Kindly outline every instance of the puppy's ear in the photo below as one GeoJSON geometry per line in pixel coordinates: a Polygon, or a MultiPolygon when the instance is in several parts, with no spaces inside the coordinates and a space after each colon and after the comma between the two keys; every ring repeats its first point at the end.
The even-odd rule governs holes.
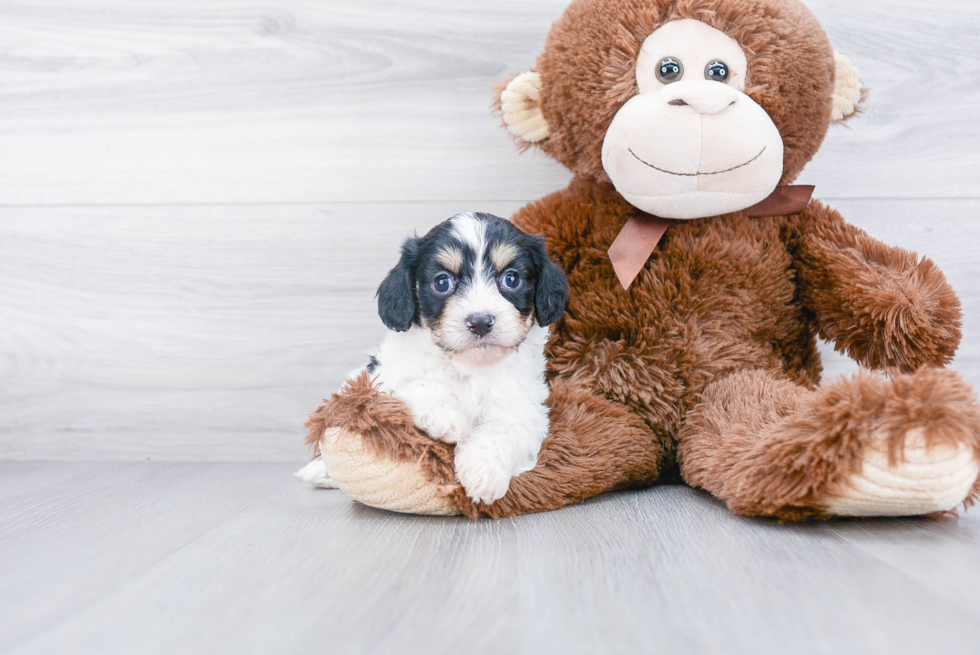
{"type": "Polygon", "coordinates": [[[407,331],[411,326],[416,314],[417,308],[413,275],[417,261],[419,246],[417,238],[408,238],[402,245],[400,261],[388,274],[379,287],[377,292],[379,316],[388,329],[400,332],[407,331]]]}
{"type": "Polygon", "coordinates": [[[530,236],[530,251],[532,259],[539,272],[535,296],[535,312],[538,324],[544,327],[556,322],[564,312],[569,293],[569,286],[564,273],[559,267],[548,258],[544,240],[539,236],[530,236]]]}

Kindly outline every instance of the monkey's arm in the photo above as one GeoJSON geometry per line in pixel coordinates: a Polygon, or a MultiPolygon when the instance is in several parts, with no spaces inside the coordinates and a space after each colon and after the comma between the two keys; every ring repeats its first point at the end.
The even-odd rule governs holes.
{"type": "Polygon", "coordinates": [[[943,366],[951,361],[960,342],[962,315],[960,301],[940,270],[932,261],[909,251],[884,244],[845,222],[838,213],[815,201],[801,216],[795,238],[795,261],[802,303],[814,316],[821,337],[833,342],[838,349],[869,368],[897,368],[905,373],[924,365],[943,366]]]}

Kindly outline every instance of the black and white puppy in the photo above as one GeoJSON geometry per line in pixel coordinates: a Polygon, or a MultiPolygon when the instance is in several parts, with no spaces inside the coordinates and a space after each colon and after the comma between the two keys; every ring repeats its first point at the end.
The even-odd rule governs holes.
{"type": "Polygon", "coordinates": [[[549,427],[544,349],[549,336],[549,326],[563,314],[569,286],[561,269],[548,259],[542,237],[525,234],[508,221],[486,213],[466,213],[443,222],[422,237],[409,238],[403,243],[400,260],[381,284],[377,293],[379,314],[385,325],[392,330],[366,367],[380,389],[390,392],[410,406],[417,426],[436,439],[455,444],[455,474],[469,496],[477,502],[490,503],[506,494],[512,477],[533,468],[549,427]]]}

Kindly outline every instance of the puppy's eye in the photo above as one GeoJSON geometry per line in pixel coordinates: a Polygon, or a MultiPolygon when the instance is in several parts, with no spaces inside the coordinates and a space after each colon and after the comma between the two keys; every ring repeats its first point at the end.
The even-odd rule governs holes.
{"type": "Polygon", "coordinates": [[[522,281],[518,272],[514,270],[507,270],[502,277],[502,283],[504,287],[510,290],[514,290],[520,287],[522,281]]]}
{"type": "Polygon", "coordinates": [[[683,67],[680,61],[672,57],[666,57],[658,65],[656,71],[656,76],[662,83],[667,84],[680,80],[683,76],[683,67]]]}
{"type": "Polygon", "coordinates": [[[730,74],[728,66],[724,62],[716,60],[708,64],[705,70],[705,79],[711,81],[726,82],[730,74]]]}
{"type": "Polygon", "coordinates": [[[452,276],[446,273],[440,273],[433,279],[433,287],[436,292],[440,294],[449,294],[454,288],[455,284],[452,276]]]}

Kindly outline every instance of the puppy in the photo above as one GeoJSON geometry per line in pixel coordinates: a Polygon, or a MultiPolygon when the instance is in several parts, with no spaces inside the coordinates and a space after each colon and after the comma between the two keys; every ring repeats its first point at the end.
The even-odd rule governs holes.
{"type": "Polygon", "coordinates": [[[520,231],[508,221],[487,213],[460,214],[435,227],[423,237],[408,238],[402,246],[400,260],[380,285],[377,295],[380,318],[391,332],[365,367],[377,386],[404,401],[412,411],[416,425],[434,438],[455,444],[455,475],[473,501],[491,503],[506,494],[512,477],[533,468],[549,426],[544,349],[549,336],[549,326],[563,314],[569,287],[563,272],[547,257],[543,239],[520,231]]]}

